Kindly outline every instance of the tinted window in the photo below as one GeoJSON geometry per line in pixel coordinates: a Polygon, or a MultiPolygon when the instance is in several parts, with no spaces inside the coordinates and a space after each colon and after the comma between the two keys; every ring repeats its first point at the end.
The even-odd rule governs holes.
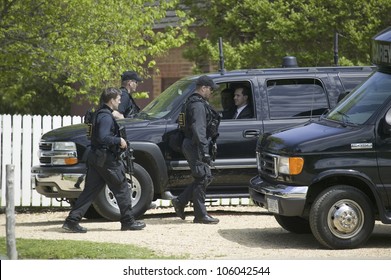
{"type": "Polygon", "coordinates": [[[267,83],[267,92],[270,111],[270,118],[308,117],[312,115],[320,115],[329,107],[325,92],[320,81],[315,79],[282,79],[280,80],[269,80],[267,83]]]}
{"type": "Polygon", "coordinates": [[[363,81],[367,79],[367,76],[362,76],[352,75],[350,76],[346,74],[340,74],[340,78],[342,83],[345,90],[345,91],[349,92],[351,91],[358,85],[363,81]]]}
{"type": "Polygon", "coordinates": [[[381,108],[383,104],[385,104],[391,96],[391,76],[377,71],[375,74],[358,88],[350,95],[340,103],[328,114],[327,119],[348,124],[363,124],[381,108]]]}

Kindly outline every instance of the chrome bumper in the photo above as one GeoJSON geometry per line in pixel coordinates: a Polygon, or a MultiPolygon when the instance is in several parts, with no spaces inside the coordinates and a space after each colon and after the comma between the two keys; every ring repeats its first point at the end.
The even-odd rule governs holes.
{"type": "Polygon", "coordinates": [[[81,192],[84,188],[85,173],[79,171],[85,171],[83,167],[71,171],[78,171],[74,173],[59,172],[58,168],[51,168],[53,169],[46,167],[42,168],[38,167],[33,167],[31,175],[32,177],[33,185],[38,193],[47,197],[56,198],[77,198],[81,192]]]}
{"type": "Polygon", "coordinates": [[[256,176],[250,180],[250,185],[249,190],[250,196],[254,203],[269,210],[270,212],[281,215],[288,216],[300,216],[303,214],[308,190],[308,186],[292,186],[279,184],[275,185],[270,184],[264,181],[258,176],[256,176]]]}

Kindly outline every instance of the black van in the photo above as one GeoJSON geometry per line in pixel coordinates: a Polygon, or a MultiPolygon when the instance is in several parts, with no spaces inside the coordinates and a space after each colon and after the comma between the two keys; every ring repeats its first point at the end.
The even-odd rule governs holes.
{"type": "Polygon", "coordinates": [[[294,128],[263,135],[259,138],[257,145],[257,155],[258,175],[250,180],[249,195],[255,203],[273,213],[277,221],[284,229],[296,233],[312,232],[318,241],[326,247],[337,249],[358,247],[368,240],[373,230],[376,219],[385,224],[391,224],[391,27],[374,36],[372,44],[373,61],[379,69],[365,82],[346,97],[332,110],[315,121],[310,121],[294,128]]]}

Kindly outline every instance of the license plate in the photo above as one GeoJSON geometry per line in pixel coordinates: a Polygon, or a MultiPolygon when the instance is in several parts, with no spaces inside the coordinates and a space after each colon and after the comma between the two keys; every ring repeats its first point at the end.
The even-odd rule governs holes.
{"type": "Polygon", "coordinates": [[[269,198],[267,198],[267,202],[268,210],[271,212],[275,213],[279,213],[279,211],[278,200],[269,198]]]}

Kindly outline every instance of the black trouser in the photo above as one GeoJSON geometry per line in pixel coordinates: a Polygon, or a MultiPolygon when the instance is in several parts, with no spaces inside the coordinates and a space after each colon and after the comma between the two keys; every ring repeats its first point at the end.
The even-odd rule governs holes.
{"type": "Polygon", "coordinates": [[[89,151],[87,162],[87,171],[84,189],[76,201],[66,220],[73,222],[78,222],[80,221],[99,193],[103,189],[106,184],[113,193],[119,207],[121,216],[121,224],[130,224],[134,222],[134,216],[133,216],[129,186],[125,174],[125,168],[123,162],[115,159],[112,153],[108,151],[105,151],[106,155],[106,159],[102,167],[100,165],[95,151],[89,151]]]}
{"type": "Polygon", "coordinates": [[[201,152],[197,146],[193,145],[191,139],[185,138],[182,145],[182,148],[184,155],[188,162],[190,167],[192,176],[194,179],[192,183],[188,185],[182,193],[178,197],[179,203],[184,206],[190,201],[192,201],[194,210],[194,216],[199,219],[203,217],[207,214],[205,203],[206,191],[207,186],[211,183],[212,179],[211,171],[209,165],[201,161],[202,157],[201,152]]]}

